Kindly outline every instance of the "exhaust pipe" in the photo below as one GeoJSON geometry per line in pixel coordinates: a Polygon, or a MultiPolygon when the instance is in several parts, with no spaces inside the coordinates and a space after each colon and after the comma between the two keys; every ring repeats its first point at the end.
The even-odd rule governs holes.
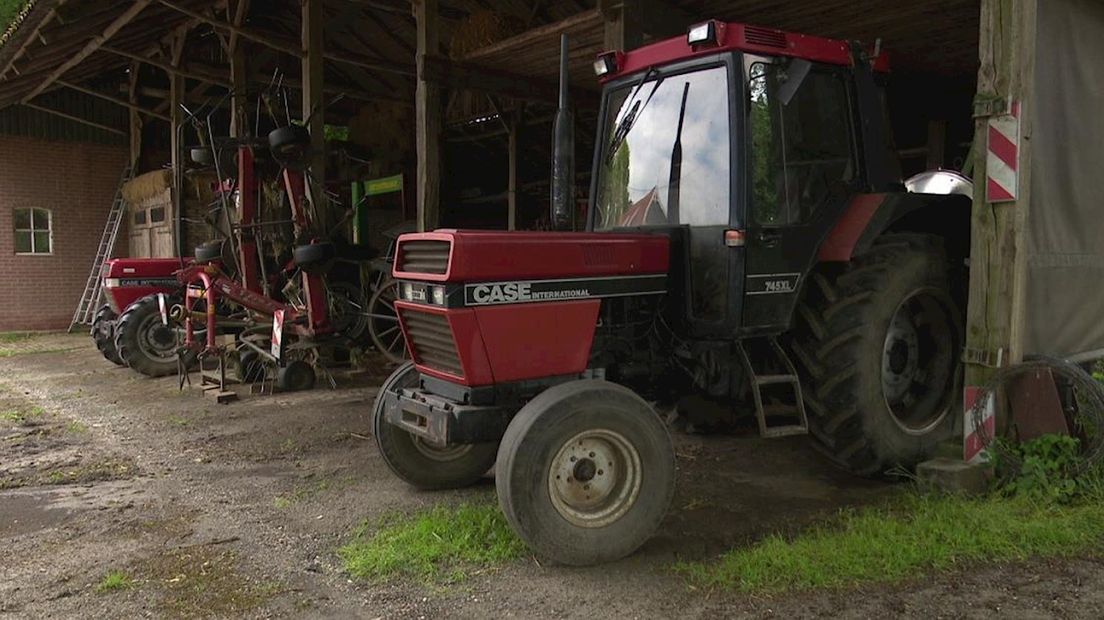
{"type": "Polygon", "coordinates": [[[551,190],[551,222],[555,230],[575,229],[574,184],[575,180],[575,149],[574,118],[569,101],[568,68],[568,38],[566,34],[561,34],[559,90],[559,102],[554,124],[551,190]]]}

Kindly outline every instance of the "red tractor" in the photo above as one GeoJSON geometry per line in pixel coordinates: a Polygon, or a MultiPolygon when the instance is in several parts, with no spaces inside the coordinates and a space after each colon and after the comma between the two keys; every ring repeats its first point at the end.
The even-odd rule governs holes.
{"type": "MultiPolygon", "coordinates": [[[[969,242],[969,197],[907,191],[891,141],[881,85],[887,69],[885,58],[858,44],[710,20],[686,35],[626,53],[602,54],[594,65],[603,89],[585,232],[499,232],[442,230],[401,236],[394,271],[400,293],[397,309],[413,360],[385,381],[374,406],[374,435],[386,463],[402,479],[421,489],[470,485],[493,467],[501,507],[513,529],[539,554],[565,564],[582,565],[614,560],[633,552],[658,530],[676,485],[672,440],[653,403],[675,404],[688,393],[719,406],[725,416],[752,415],[764,437],[806,433],[836,464],[865,476],[922,461],[955,430],[969,242]]],[[[553,221],[571,219],[569,175],[553,174],[553,221]]],[[[559,137],[554,170],[570,170],[559,137]]],[[[679,413],[694,415],[684,400],[679,413]]]]}
{"type": "Polygon", "coordinates": [[[164,312],[182,299],[182,287],[173,274],[192,259],[162,258],[121,258],[107,261],[102,271],[104,295],[107,303],[98,310],[93,321],[91,333],[97,347],[105,358],[120,366],[129,366],[150,377],[177,373],[177,345],[176,326],[164,319],[164,312]]]}

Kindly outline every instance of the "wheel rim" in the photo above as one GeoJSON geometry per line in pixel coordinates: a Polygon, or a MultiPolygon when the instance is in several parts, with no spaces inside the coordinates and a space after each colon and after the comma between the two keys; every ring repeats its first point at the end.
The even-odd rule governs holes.
{"type": "Polygon", "coordinates": [[[422,455],[431,460],[441,462],[447,462],[455,460],[465,455],[470,452],[473,446],[468,444],[440,447],[435,446],[426,442],[419,437],[412,437],[412,441],[415,448],[422,455]]]}
{"type": "Polygon", "coordinates": [[[562,517],[574,525],[589,528],[603,527],[618,520],[636,503],[641,486],[641,462],[637,449],[622,435],[609,429],[594,429],[577,434],[561,446],[551,463],[548,480],[549,492],[553,506],[562,517]]]}
{"type": "Polygon", "coordinates": [[[368,328],[373,342],[379,351],[390,360],[397,362],[406,359],[406,344],[394,305],[397,295],[397,284],[393,281],[385,281],[373,296],[369,305],[369,319],[368,328]]]}
{"type": "Polygon", "coordinates": [[[176,332],[171,326],[163,325],[159,314],[154,314],[145,318],[141,325],[138,341],[139,348],[145,356],[157,362],[173,362],[177,359],[176,350],[176,332]]]}
{"type": "Polygon", "coordinates": [[[354,340],[363,334],[369,318],[365,312],[360,289],[354,285],[344,282],[337,282],[328,285],[330,314],[335,331],[354,340]]]}
{"type": "Polygon", "coordinates": [[[884,341],[881,368],[882,389],[887,409],[899,427],[911,434],[923,434],[940,424],[949,412],[958,363],[956,355],[960,338],[955,317],[954,305],[943,291],[933,288],[922,288],[906,296],[896,309],[889,323],[884,341]]]}

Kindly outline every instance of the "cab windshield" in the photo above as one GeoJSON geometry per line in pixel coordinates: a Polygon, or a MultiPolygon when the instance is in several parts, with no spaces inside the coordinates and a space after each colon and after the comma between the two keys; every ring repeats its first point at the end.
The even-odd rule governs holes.
{"type": "Polygon", "coordinates": [[[599,160],[594,229],[601,230],[623,227],[681,224],[700,226],[723,226],[729,223],[730,199],[730,166],[729,87],[728,70],[723,65],[683,73],[663,74],[655,71],[608,93],[599,160]]]}

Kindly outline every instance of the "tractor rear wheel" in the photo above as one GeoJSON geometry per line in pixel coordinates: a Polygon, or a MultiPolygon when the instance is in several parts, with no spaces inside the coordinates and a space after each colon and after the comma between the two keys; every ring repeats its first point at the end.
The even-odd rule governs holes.
{"type": "MultiPolygon", "coordinates": [[[[119,356],[131,369],[151,377],[159,377],[177,373],[178,363],[176,329],[171,322],[167,325],[163,322],[160,309],[159,294],[154,294],[141,298],[128,306],[116,323],[115,336],[115,345],[119,356]]],[[[188,352],[187,366],[192,366],[195,361],[195,353],[188,352]]],[[[167,296],[165,301],[166,309],[179,301],[167,296]]]]}
{"type": "Polygon", "coordinates": [[[633,553],[656,532],[669,507],[675,487],[675,460],[671,439],[659,416],[644,400],[627,388],[603,381],[579,380],[549,388],[524,406],[512,420],[501,442],[496,467],[496,484],[500,506],[514,531],[536,552],[560,564],[583,566],[613,561],[633,553]]]}
{"type": "Polygon", "coordinates": [[[123,366],[127,365],[120,358],[115,346],[115,325],[117,316],[110,306],[106,304],[99,308],[94,317],[91,328],[91,334],[97,348],[106,359],[117,365],[123,366]]]}
{"type": "Polygon", "coordinates": [[[475,484],[494,464],[499,444],[493,442],[442,447],[434,446],[386,421],[383,404],[385,394],[417,386],[419,382],[419,373],[410,361],[398,367],[380,388],[374,404],[373,417],[373,432],[380,452],[386,464],[399,478],[417,488],[431,490],[459,488],[475,484]]]}
{"type": "Polygon", "coordinates": [[[811,433],[817,445],[837,464],[860,475],[875,476],[897,467],[911,468],[932,455],[938,443],[952,436],[956,420],[953,412],[959,391],[962,336],[962,313],[952,294],[949,265],[939,237],[916,234],[888,234],[879,239],[870,250],[842,268],[826,266],[813,273],[800,309],[790,348],[800,371],[811,433]]]}

